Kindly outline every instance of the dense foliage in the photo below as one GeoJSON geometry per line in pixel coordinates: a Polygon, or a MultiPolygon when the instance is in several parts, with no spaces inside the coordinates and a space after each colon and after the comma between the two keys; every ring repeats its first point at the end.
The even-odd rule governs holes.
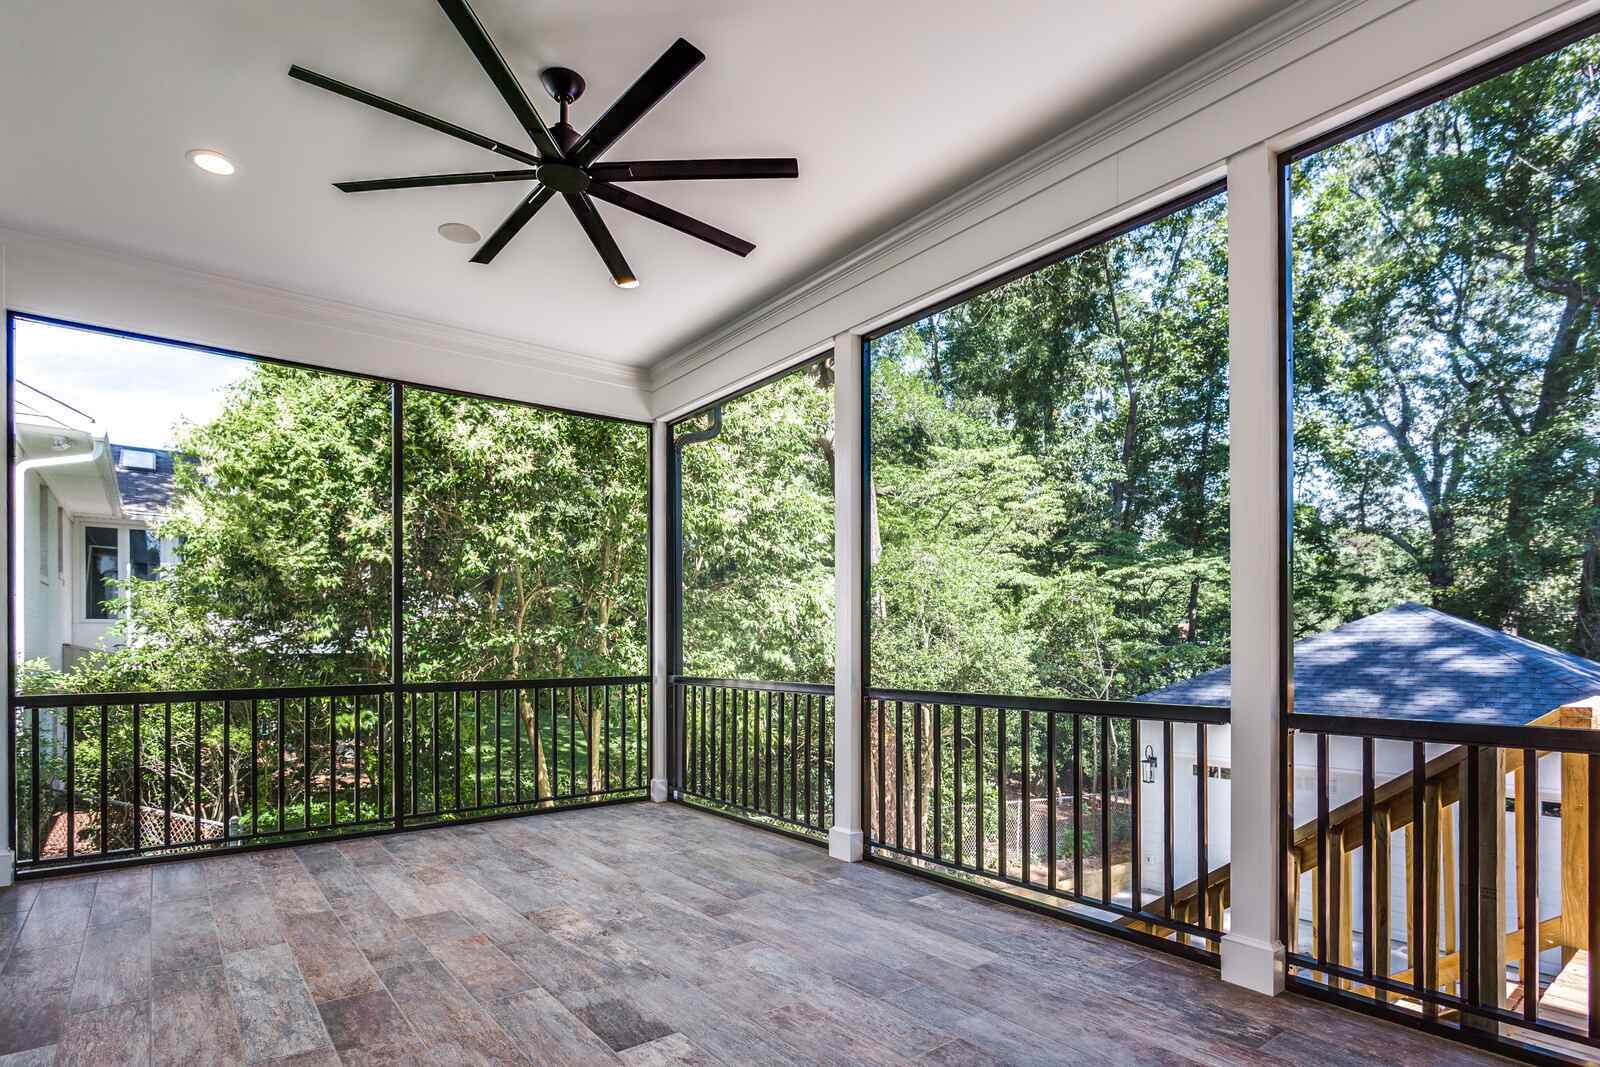
{"type": "Polygon", "coordinates": [[[1594,344],[1600,269],[1600,121],[1596,115],[1600,45],[1591,38],[1312,156],[1294,166],[1294,339],[1296,391],[1296,606],[1300,632],[1312,632],[1408,598],[1590,658],[1600,657],[1600,606],[1596,600],[1596,538],[1600,515],[1600,369],[1594,344]]]}

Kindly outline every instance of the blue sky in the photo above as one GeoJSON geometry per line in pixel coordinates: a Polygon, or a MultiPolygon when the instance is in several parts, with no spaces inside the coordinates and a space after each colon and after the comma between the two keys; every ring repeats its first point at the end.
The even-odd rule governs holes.
{"type": "MultiPolygon", "coordinates": [[[[94,418],[94,424],[82,427],[108,433],[113,443],[170,449],[175,439],[174,427],[184,420],[199,424],[215,416],[221,408],[225,387],[249,374],[252,362],[181,347],[18,318],[15,324],[14,374],[17,379],[94,418]]],[[[17,390],[18,404],[26,403],[31,395],[27,389],[17,390]]]]}

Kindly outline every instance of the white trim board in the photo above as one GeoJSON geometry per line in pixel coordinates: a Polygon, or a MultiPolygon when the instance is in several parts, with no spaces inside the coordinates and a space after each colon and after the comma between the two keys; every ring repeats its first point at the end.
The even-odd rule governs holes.
{"type": "Polygon", "coordinates": [[[1600,9],[1598,0],[1303,0],[1238,38],[1179,69],[1102,115],[1059,136],[710,334],[651,368],[652,408],[658,418],[680,415],[716,396],[811,356],[842,332],[863,332],[1136,213],[1145,207],[1222,176],[1228,156],[1259,142],[1280,149],[1600,9]]]}
{"type": "Polygon", "coordinates": [[[0,258],[5,264],[0,301],[9,310],[302,363],[613,416],[645,419],[649,413],[643,371],[600,359],[229,278],[131,255],[0,227],[0,258]]]}

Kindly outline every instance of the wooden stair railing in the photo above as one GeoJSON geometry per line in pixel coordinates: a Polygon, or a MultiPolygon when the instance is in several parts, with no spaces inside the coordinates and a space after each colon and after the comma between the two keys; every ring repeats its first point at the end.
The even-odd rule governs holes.
{"type": "MultiPolygon", "coordinates": [[[[1456,869],[1456,818],[1452,808],[1461,803],[1466,749],[1457,745],[1425,763],[1422,841],[1424,898],[1437,904],[1422,907],[1422,930],[1407,906],[1405,943],[1412,959],[1432,960],[1428,976],[1436,991],[1460,984],[1463,953],[1457,943],[1457,893],[1444,890],[1459,883],[1464,895],[1467,872],[1456,869]]],[[[1354,897],[1366,888],[1354,885],[1353,859],[1364,843],[1364,804],[1360,796],[1329,811],[1327,822],[1327,872],[1319,870],[1318,821],[1313,818],[1296,826],[1286,852],[1289,929],[1283,932],[1289,952],[1300,952],[1300,882],[1310,872],[1313,894],[1321,894],[1323,877],[1328,878],[1328,957],[1331,963],[1354,965],[1354,897]]],[[[1588,944],[1588,836],[1590,831],[1588,761],[1583,755],[1562,755],[1561,911],[1536,923],[1540,950],[1561,948],[1563,968],[1588,944]]],[[[1417,844],[1412,771],[1406,771],[1375,787],[1373,799],[1373,842],[1389,841],[1395,832],[1405,832],[1405,901],[1412,901],[1417,844]]],[[[1484,975],[1505,975],[1505,961],[1522,959],[1527,917],[1520,916],[1518,929],[1505,930],[1505,901],[1518,887],[1502,884],[1507,876],[1504,860],[1491,853],[1481,869],[1498,876],[1484,899],[1496,905],[1483,918],[1503,950],[1498,954],[1485,953],[1484,975]]],[[[1531,799],[1521,748],[1493,748],[1494,766],[1480,779],[1481,803],[1492,812],[1505,810],[1504,779],[1511,775],[1516,797],[1531,799]]],[[[1373,893],[1366,909],[1374,945],[1390,945],[1390,849],[1373,848],[1373,893]]],[[[1600,729],[1599,697],[1553,710],[1527,725],[1600,729]]],[[[1214,916],[1228,905],[1230,864],[1210,870],[1207,887],[1214,916]]],[[[1169,916],[1182,921],[1196,915],[1197,879],[1175,888],[1169,916]]],[[[1125,918],[1122,925],[1158,936],[1179,936],[1156,918],[1125,918]]],[[[1528,871],[1524,822],[1513,819],[1517,872],[1528,871]]],[[[1399,983],[1412,984],[1412,969],[1388,975],[1388,952],[1375,959],[1375,972],[1399,983]]],[[[1481,984],[1497,1007],[1509,1000],[1503,980],[1481,984]]],[[[1323,908],[1313,908],[1312,942],[1319,936],[1323,908]]],[[[1394,996],[1374,989],[1379,999],[1394,996]]]]}

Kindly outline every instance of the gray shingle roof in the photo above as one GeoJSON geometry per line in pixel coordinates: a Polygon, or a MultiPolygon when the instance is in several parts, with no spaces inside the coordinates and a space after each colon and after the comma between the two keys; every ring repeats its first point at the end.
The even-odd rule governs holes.
{"type": "Polygon", "coordinates": [[[124,511],[134,518],[153,518],[166,508],[172,498],[174,483],[174,456],[170,451],[134,446],[113,445],[117,484],[124,511]],[[145,453],[155,457],[155,470],[146,470],[125,465],[124,456],[126,452],[145,453]]]}
{"type": "MultiPolygon", "coordinates": [[[[1294,710],[1310,714],[1374,716],[1512,725],[1524,724],[1564,704],[1600,694],[1600,664],[1416,604],[1407,602],[1294,643],[1294,710]]],[[[1137,698],[1148,701],[1220,705],[1230,703],[1231,672],[1223,667],[1137,698]]]]}

